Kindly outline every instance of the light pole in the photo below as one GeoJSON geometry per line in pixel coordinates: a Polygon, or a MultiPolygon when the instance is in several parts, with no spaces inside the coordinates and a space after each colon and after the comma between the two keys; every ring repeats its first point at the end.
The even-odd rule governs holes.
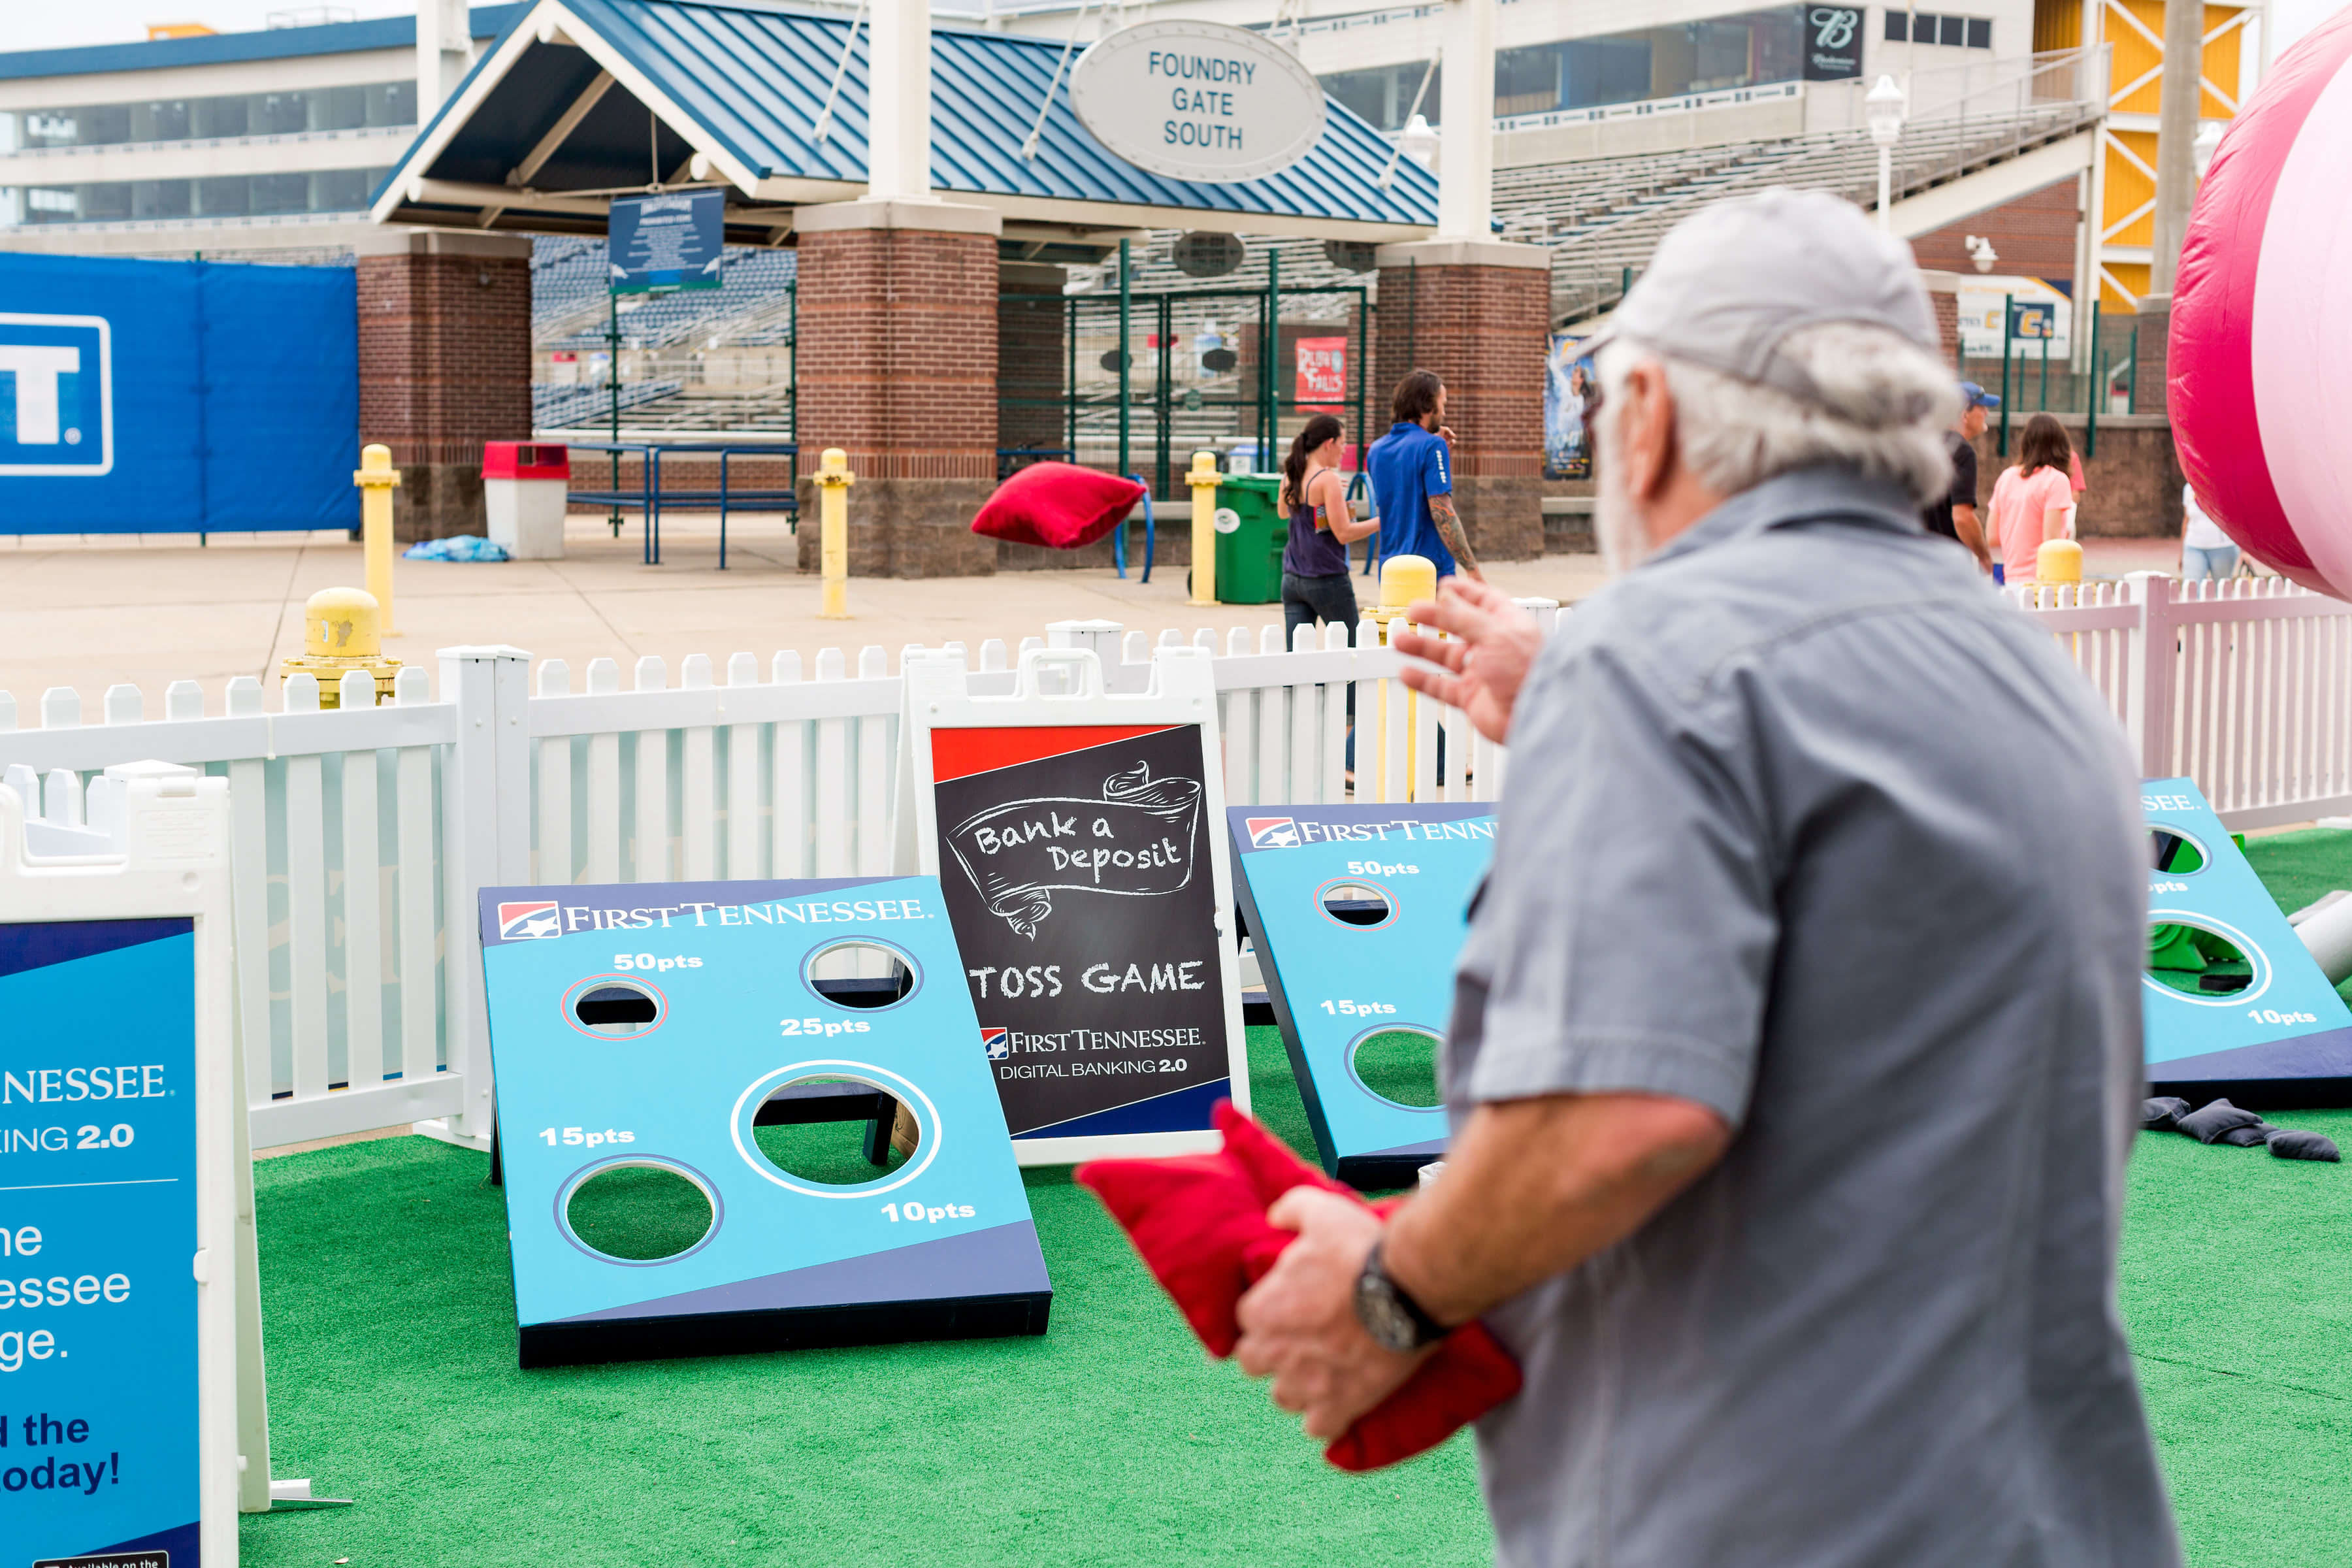
{"type": "Polygon", "coordinates": [[[1878,220],[1882,231],[1891,232],[1891,154],[1901,135],[1905,116],[1905,94],[1889,75],[1882,75],[1864,99],[1865,116],[1869,135],[1878,150],[1878,220]]]}

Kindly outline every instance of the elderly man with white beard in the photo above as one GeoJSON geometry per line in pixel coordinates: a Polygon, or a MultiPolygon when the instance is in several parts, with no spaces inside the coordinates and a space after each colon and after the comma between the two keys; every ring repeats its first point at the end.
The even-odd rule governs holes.
{"type": "Polygon", "coordinates": [[[1908,248],[1828,195],[1772,191],[1697,213],[1667,237],[1597,349],[1599,531],[1616,577],[1545,642],[1501,593],[1457,580],[1413,613],[1409,681],[1511,747],[1492,873],[1474,903],[1440,1074],[1454,1135],[1443,1173],[1390,1216],[1304,1188],[1272,1211],[1298,1237],[1242,1303],[1240,1360],[1318,1439],[1335,1436],[1399,1385],[1449,1328],[1481,1318],[1521,1360],[1525,1391],[1478,1424],[1481,1477],[1503,1563],[1636,1568],[2167,1568],[2180,1555],[2114,1299],[2124,1166],[2137,1116],[2145,899],[2135,777],[2118,732],[2087,682],[1918,518],[1950,479],[1942,440],[1957,395],[1908,248]]]}

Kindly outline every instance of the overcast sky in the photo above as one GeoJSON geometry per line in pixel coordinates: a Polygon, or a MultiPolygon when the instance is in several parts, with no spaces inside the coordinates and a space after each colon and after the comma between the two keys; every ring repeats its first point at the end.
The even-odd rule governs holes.
{"type": "MultiPolygon", "coordinates": [[[[299,8],[281,0],[74,0],[68,4],[37,4],[35,0],[0,0],[0,7],[9,13],[0,48],[21,49],[139,40],[150,23],[196,21],[224,32],[263,28],[269,12],[299,8]]],[[[2273,0],[2278,33],[2273,52],[2297,37],[2339,8],[2339,0],[2273,0]]],[[[413,13],[414,0],[341,0],[339,9],[363,18],[413,13]]]]}

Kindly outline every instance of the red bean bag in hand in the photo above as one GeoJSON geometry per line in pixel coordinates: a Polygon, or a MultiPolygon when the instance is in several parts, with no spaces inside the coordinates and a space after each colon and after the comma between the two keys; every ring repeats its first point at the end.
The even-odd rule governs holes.
{"type": "Polygon", "coordinates": [[[1102,538],[1128,516],[1145,492],[1145,487],[1130,480],[1063,462],[1045,461],[1021,468],[1002,483],[974,519],[972,532],[1013,542],[1076,550],[1102,538]]]}
{"type": "MultiPolygon", "coordinates": [[[[1160,1159],[1100,1160],[1080,1165],[1076,1177],[1103,1201],[1213,1356],[1230,1357],[1240,1336],[1235,1310],[1243,1292],[1266,1273],[1295,1236],[1269,1223],[1265,1212],[1283,1193],[1304,1184],[1363,1200],[1300,1162],[1252,1119],[1223,1101],[1214,1112],[1225,1146],[1220,1153],[1160,1159]]],[[[1425,1451],[1520,1391],[1521,1375],[1516,1362],[1484,1326],[1475,1321],[1453,1331],[1406,1382],[1325,1449],[1328,1461],[1356,1473],[1382,1468],[1425,1451]]]]}

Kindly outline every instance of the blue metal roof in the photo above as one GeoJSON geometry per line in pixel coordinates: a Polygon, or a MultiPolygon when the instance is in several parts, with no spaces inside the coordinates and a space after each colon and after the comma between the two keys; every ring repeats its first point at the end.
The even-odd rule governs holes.
{"type": "MultiPolygon", "coordinates": [[[[1115,157],[1078,122],[1064,74],[1033,160],[1019,153],[1064,50],[1059,40],[939,26],[933,30],[932,182],[941,195],[981,195],[1427,227],[1435,222],[1436,180],[1426,169],[1401,158],[1389,189],[1377,184],[1391,145],[1352,111],[1330,102],[1323,138],[1305,160],[1278,174],[1235,184],[1188,182],[1158,176],[1115,157]]],[[[869,43],[861,33],[835,107],[829,141],[813,134],[851,22],[843,14],[812,14],[755,0],[567,0],[571,16],[693,121],[697,138],[722,149],[760,177],[864,183],[867,151],[869,43]]],[[[497,183],[539,139],[597,70],[581,51],[532,44],[426,168],[415,165],[415,146],[392,175],[497,183]]],[[[592,112],[534,184],[543,191],[603,188],[644,177],[647,163],[644,108],[592,112]]]]}
{"type": "MultiPolygon", "coordinates": [[[[415,47],[415,17],[409,16],[347,23],[0,54],[0,79],[20,79],[283,58],[415,47]]],[[[530,9],[529,0],[471,7],[469,30],[476,38],[495,38],[530,9]]]]}

